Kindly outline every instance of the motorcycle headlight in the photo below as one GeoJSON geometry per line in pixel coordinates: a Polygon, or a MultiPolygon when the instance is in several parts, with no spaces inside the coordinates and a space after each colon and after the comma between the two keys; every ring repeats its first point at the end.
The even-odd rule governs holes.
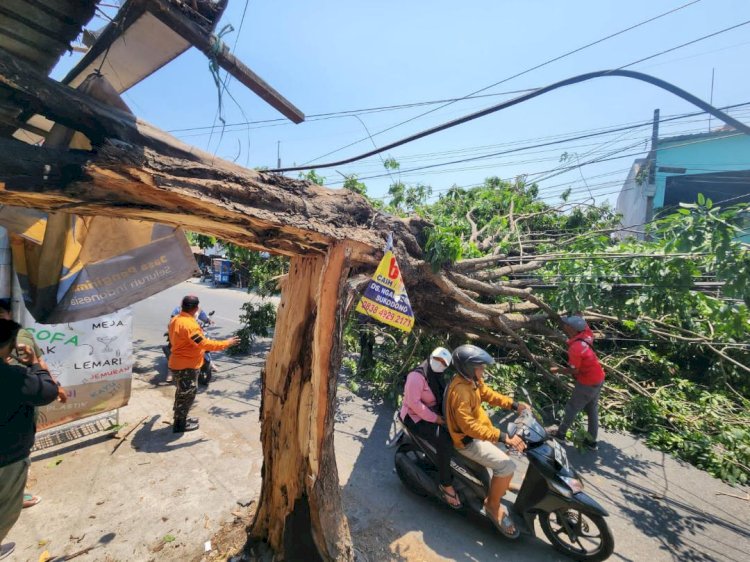
{"type": "Polygon", "coordinates": [[[577,493],[582,492],[584,487],[582,482],[578,479],[570,477],[560,476],[560,478],[563,482],[569,486],[573,493],[577,493]]]}

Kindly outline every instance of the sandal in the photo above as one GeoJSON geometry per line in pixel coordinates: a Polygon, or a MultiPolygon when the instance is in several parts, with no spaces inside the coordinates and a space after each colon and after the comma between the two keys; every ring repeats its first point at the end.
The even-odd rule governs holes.
{"type": "Polygon", "coordinates": [[[481,512],[490,519],[490,520],[504,537],[511,539],[517,539],[521,533],[519,528],[515,523],[513,519],[503,507],[503,514],[501,520],[498,520],[487,512],[485,506],[481,512]]]}
{"type": "Polygon", "coordinates": [[[42,498],[29,493],[24,493],[23,500],[23,508],[31,507],[40,503],[42,498]]]}
{"type": "Polygon", "coordinates": [[[457,493],[458,492],[451,493],[446,490],[443,485],[439,485],[439,489],[443,495],[443,501],[450,507],[454,509],[460,509],[462,506],[462,504],[457,493]],[[452,504],[451,500],[456,501],[452,504]]]}

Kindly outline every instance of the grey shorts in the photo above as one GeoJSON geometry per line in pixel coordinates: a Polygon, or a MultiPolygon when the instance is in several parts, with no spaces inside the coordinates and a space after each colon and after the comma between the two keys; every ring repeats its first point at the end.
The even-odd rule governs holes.
{"type": "Polygon", "coordinates": [[[512,475],[515,470],[515,465],[508,455],[502,451],[495,444],[485,441],[475,439],[461,449],[456,449],[460,454],[490,469],[492,472],[493,477],[506,477],[512,475]]]}

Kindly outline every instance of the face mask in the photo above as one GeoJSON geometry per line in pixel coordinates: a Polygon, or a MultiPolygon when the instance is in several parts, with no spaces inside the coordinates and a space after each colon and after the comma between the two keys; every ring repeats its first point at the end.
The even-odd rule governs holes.
{"type": "Polygon", "coordinates": [[[430,367],[434,373],[440,373],[444,372],[447,368],[445,364],[438,360],[434,358],[430,358],[430,367]]]}

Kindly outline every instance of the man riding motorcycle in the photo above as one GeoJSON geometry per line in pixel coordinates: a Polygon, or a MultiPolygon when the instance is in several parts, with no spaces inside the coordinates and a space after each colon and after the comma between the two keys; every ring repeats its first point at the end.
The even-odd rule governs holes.
{"type": "Polygon", "coordinates": [[[518,435],[511,437],[494,427],[481,402],[522,413],[529,406],[523,402],[515,402],[509,397],[494,391],[485,384],[483,378],[485,366],[494,364],[494,359],[485,351],[475,345],[463,345],[453,350],[452,363],[457,372],[448,388],[445,403],[445,418],[454,446],[458,453],[490,469],[492,473],[489,493],[484,503],[486,513],[501,533],[510,538],[518,538],[520,531],[509,514],[501,506],[501,501],[508,489],[515,469],[513,461],[495,443],[502,443],[522,453],[526,446],[524,442],[518,435]]]}

